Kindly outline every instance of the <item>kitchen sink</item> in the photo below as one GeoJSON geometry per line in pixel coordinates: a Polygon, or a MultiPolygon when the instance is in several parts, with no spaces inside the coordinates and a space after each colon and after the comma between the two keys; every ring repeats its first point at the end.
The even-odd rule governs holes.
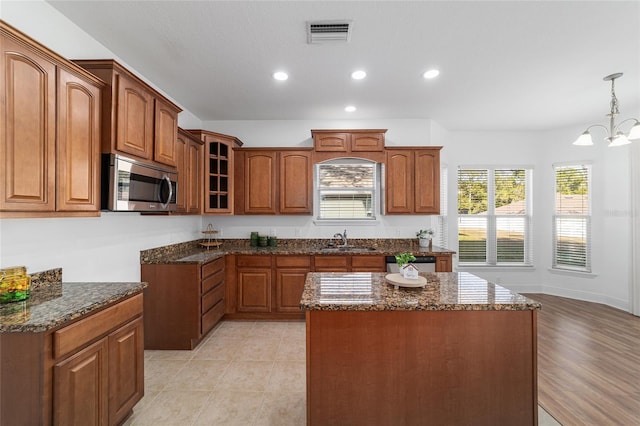
{"type": "Polygon", "coordinates": [[[330,246],[328,247],[324,247],[320,249],[321,252],[328,253],[351,252],[369,252],[377,250],[375,247],[369,247],[347,246],[330,246]]]}

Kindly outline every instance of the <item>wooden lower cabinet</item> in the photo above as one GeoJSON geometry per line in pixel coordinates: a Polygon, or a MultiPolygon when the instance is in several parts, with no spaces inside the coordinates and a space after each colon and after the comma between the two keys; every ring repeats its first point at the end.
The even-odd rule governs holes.
{"type": "Polygon", "coordinates": [[[348,272],[350,268],[349,256],[337,256],[321,255],[319,256],[314,256],[314,272],[348,272]]]}
{"type": "Polygon", "coordinates": [[[271,312],[272,290],[272,284],[271,256],[237,256],[237,312],[260,313],[266,313],[271,312]]]}
{"type": "Polygon", "coordinates": [[[0,333],[0,425],[119,425],[130,415],[135,404],[144,396],[143,295],[138,294],[113,304],[102,310],[80,318],[60,328],[42,332],[0,333]]]}
{"type": "Polygon", "coordinates": [[[385,256],[357,255],[353,255],[351,258],[351,272],[386,272],[386,261],[385,256]]]}
{"type": "Polygon", "coordinates": [[[300,308],[300,302],[307,274],[310,270],[311,266],[311,256],[275,256],[276,270],[276,312],[296,313],[303,317],[303,313],[300,308]]]}
{"type": "Polygon", "coordinates": [[[149,284],[145,291],[145,349],[194,349],[204,337],[224,315],[225,307],[225,259],[221,257],[204,264],[195,263],[141,264],[141,279],[149,284]]]}
{"type": "Polygon", "coordinates": [[[435,268],[436,272],[452,272],[452,256],[453,255],[450,254],[446,255],[442,255],[436,256],[436,263],[435,268]]]}

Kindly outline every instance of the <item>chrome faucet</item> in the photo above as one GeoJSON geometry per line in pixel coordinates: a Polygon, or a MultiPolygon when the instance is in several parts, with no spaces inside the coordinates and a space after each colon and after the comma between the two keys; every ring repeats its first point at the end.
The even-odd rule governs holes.
{"type": "Polygon", "coordinates": [[[339,238],[342,240],[342,244],[345,248],[348,245],[347,240],[347,233],[346,228],[342,234],[338,233],[334,234],[333,238],[339,238]]]}

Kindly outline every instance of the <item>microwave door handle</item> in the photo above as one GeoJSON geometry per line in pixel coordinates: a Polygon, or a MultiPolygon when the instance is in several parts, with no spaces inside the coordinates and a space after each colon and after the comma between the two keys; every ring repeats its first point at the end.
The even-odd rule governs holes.
{"type": "Polygon", "coordinates": [[[164,209],[167,207],[171,200],[173,195],[173,190],[170,178],[166,175],[162,176],[162,180],[164,180],[168,186],[169,190],[168,196],[166,202],[164,200],[160,200],[162,208],[164,209]]]}

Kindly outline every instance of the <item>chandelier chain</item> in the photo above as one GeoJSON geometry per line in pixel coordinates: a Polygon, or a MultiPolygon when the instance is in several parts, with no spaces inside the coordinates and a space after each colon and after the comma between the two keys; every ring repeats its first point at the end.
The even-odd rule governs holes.
{"type": "Polygon", "coordinates": [[[611,95],[612,97],[610,106],[611,108],[611,114],[619,114],[618,102],[617,98],[615,94],[615,78],[611,79],[611,95]]]}

